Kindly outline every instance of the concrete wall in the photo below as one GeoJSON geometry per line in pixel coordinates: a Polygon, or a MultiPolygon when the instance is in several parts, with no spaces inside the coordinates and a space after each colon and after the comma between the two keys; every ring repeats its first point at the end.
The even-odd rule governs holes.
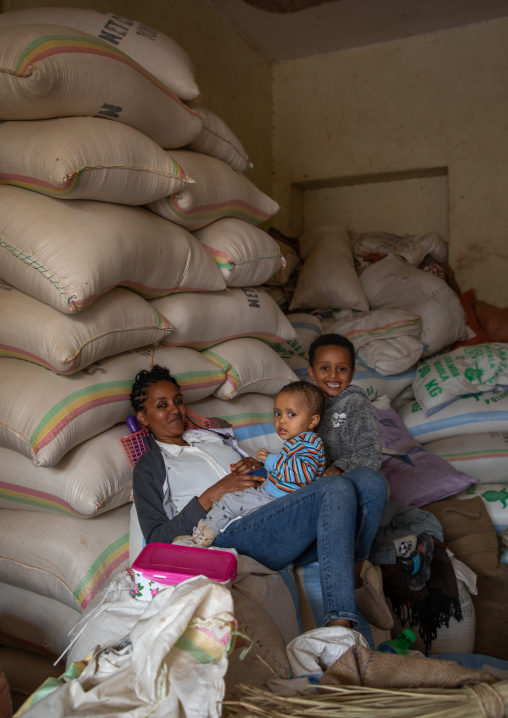
{"type": "MultiPolygon", "coordinates": [[[[508,73],[508,18],[457,29],[333,54],[293,61],[273,67],[273,123],[274,196],[283,208],[273,222],[286,234],[298,235],[306,225],[304,207],[315,223],[318,214],[309,207],[316,189],[325,191],[328,206],[333,200],[332,188],[354,184],[356,178],[367,186],[373,178],[410,179],[428,175],[446,179],[450,260],[462,291],[474,287],[478,297],[501,306],[508,306],[508,73]]],[[[374,229],[391,230],[391,206],[406,202],[401,183],[393,182],[392,200],[381,207],[377,225],[354,227],[359,231],[374,229]]],[[[428,232],[436,229],[433,216],[428,217],[428,232]]],[[[338,211],[334,223],[343,223],[338,211]]],[[[334,214],[331,207],[326,222],[334,214]]]]}
{"type": "Polygon", "coordinates": [[[272,193],[271,128],[271,65],[254,51],[206,0],[50,0],[2,0],[0,7],[3,12],[34,7],[54,6],[91,8],[117,13],[140,21],[168,35],[182,46],[191,58],[195,66],[197,80],[202,96],[202,104],[222,118],[241,141],[255,167],[247,176],[262,190],[268,194],[272,193]]]}

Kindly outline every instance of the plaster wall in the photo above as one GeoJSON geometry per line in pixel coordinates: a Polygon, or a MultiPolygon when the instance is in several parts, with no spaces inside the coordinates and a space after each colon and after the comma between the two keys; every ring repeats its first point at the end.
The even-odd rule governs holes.
{"type": "Polygon", "coordinates": [[[0,9],[4,12],[26,8],[52,6],[89,8],[116,13],[142,22],[168,35],[186,51],[194,63],[197,82],[201,92],[203,105],[221,117],[242,142],[254,167],[246,176],[258,187],[267,194],[272,194],[271,153],[271,64],[248,45],[207,0],[50,0],[0,0],[0,9]]]}
{"type": "MultiPolygon", "coordinates": [[[[274,196],[283,208],[273,221],[281,231],[296,237],[306,226],[305,211],[315,224],[320,213],[311,208],[312,195],[318,188],[328,193],[328,205],[334,188],[354,184],[357,177],[368,186],[371,178],[387,173],[389,178],[407,178],[446,173],[445,198],[440,197],[438,213],[447,202],[450,261],[462,290],[475,289],[477,297],[500,306],[508,305],[508,122],[508,18],[442,32],[280,64],[273,67],[273,129],[274,196]]],[[[408,202],[402,182],[391,182],[391,202],[378,203],[379,215],[376,223],[366,214],[370,226],[354,227],[357,231],[377,230],[394,231],[390,206],[408,202]]],[[[428,213],[428,232],[438,228],[429,207],[419,207],[428,213]]],[[[334,223],[344,223],[339,209],[334,223]]],[[[428,193],[422,193],[422,202],[428,202],[428,193]]],[[[325,221],[329,224],[333,209],[325,221]]]]}

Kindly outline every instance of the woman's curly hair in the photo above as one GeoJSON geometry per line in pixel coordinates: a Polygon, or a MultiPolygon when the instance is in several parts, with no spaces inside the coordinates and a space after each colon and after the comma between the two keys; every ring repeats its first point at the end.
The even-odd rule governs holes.
{"type": "Polygon", "coordinates": [[[148,396],[149,387],[160,382],[169,382],[180,388],[175,378],[170,373],[168,369],[155,364],[150,370],[142,370],[136,376],[131,390],[130,399],[132,407],[135,413],[144,410],[146,400],[148,396]]]}

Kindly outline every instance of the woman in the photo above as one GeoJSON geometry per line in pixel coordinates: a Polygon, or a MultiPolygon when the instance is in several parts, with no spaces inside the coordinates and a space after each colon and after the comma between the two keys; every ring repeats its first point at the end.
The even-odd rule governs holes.
{"type": "MultiPolygon", "coordinates": [[[[186,411],[178,384],[165,368],[154,366],[152,370],[139,372],[132,389],[131,402],[139,422],[150,430],[147,450],[136,464],[133,477],[134,500],[142,532],[146,541],[171,543],[179,535],[190,534],[200,519],[204,518],[214,502],[225,494],[259,485],[263,478],[246,473],[260,466],[252,457],[242,456],[234,442],[226,441],[214,431],[185,430],[186,411]]],[[[352,483],[343,477],[326,476],[300,490],[260,508],[248,516],[231,522],[215,540],[216,548],[234,548],[241,554],[246,554],[273,570],[279,570],[292,563],[302,565],[318,559],[326,625],[354,626],[357,622],[353,563],[358,504],[356,491],[352,483]]],[[[363,506],[363,522],[376,522],[371,528],[375,534],[378,522],[377,511],[369,511],[369,501],[374,507],[380,498],[374,494],[363,506]]]]}

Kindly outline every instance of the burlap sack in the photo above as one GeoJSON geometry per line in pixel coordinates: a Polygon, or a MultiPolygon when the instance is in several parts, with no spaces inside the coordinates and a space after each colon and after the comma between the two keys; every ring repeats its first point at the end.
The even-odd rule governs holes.
{"type": "Polygon", "coordinates": [[[163,338],[163,343],[169,346],[186,346],[201,350],[230,339],[244,337],[252,337],[273,344],[294,338],[295,332],[290,322],[268,294],[245,287],[213,292],[187,293],[169,295],[159,299],[151,300],[150,304],[175,328],[163,338]]]}
{"type": "Polygon", "coordinates": [[[188,105],[200,115],[203,125],[202,130],[193,141],[187,147],[196,152],[216,158],[226,163],[237,172],[244,172],[249,166],[248,156],[243,146],[238,138],[220,117],[196,102],[188,105]]]}
{"type": "Polygon", "coordinates": [[[100,295],[118,285],[126,286],[147,298],[161,296],[179,291],[213,291],[225,288],[225,282],[216,264],[196,239],[184,229],[153,214],[145,209],[101,202],[55,199],[17,187],[0,186],[0,251],[2,258],[2,280],[65,313],[76,312],[88,306],[100,295]]]}
{"type": "Polygon", "coordinates": [[[178,193],[148,204],[148,208],[157,214],[191,231],[197,230],[225,217],[231,217],[256,225],[269,219],[278,211],[279,207],[275,201],[261,191],[246,177],[236,172],[225,162],[210,156],[186,150],[173,150],[170,155],[181,166],[188,177],[192,177],[195,183],[182,188],[178,193]]]}
{"type": "Polygon", "coordinates": [[[69,117],[27,122],[6,122],[0,125],[0,183],[18,186],[63,199],[84,199],[132,205],[141,205],[178,192],[192,182],[171,155],[142,133],[126,125],[108,122],[95,117],[69,117]]]}
{"type": "Polygon", "coordinates": [[[0,120],[32,120],[74,116],[101,117],[128,125],[143,133],[165,149],[181,147],[192,141],[202,130],[202,119],[150,73],[122,52],[103,40],[77,30],[50,24],[32,24],[0,28],[0,120]]]}
{"type": "Polygon", "coordinates": [[[444,540],[447,546],[456,557],[479,575],[496,576],[498,564],[498,544],[496,532],[492,521],[480,496],[464,500],[450,498],[423,506],[423,509],[432,513],[437,517],[443,529],[444,540]]]}
{"type": "Polygon", "coordinates": [[[165,34],[138,21],[100,10],[65,7],[33,7],[17,11],[5,12],[0,15],[0,27],[38,23],[58,25],[76,29],[100,39],[112,46],[118,48],[157,78],[181,99],[193,100],[200,94],[194,75],[194,67],[191,59],[181,46],[165,34]]]}

